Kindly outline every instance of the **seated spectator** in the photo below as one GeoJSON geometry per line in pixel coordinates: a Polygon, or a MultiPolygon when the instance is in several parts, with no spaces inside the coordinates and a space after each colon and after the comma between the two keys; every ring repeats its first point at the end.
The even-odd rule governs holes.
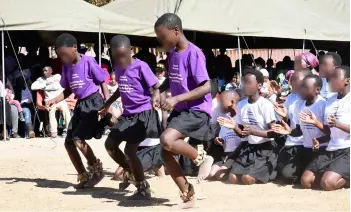
{"type": "Polygon", "coordinates": [[[157,73],[155,73],[157,77],[160,84],[161,85],[164,81],[166,79],[165,74],[165,65],[161,63],[157,63],[157,66],[155,72],[157,73]]]}
{"type": "Polygon", "coordinates": [[[19,101],[14,99],[14,95],[11,89],[6,88],[6,101],[11,105],[15,105],[17,107],[19,115],[19,119],[22,121],[25,121],[23,113],[23,110],[19,101]]]}
{"type": "Polygon", "coordinates": [[[61,111],[63,115],[65,124],[67,129],[71,118],[67,103],[65,100],[62,101],[55,104],[50,107],[46,106],[49,101],[54,99],[63,94],[64,89],[61,87],[60,82],[61,76],[58,74],[52,75],[53,71],[51,67],[47,66],[43,68],[43,72],[44,76],[37,79],[31,86],[32,90],[43,90],[45,97],[44,101],[45,103],[44,109],[49,112],[50,132],[51,137],[57,137],[57,122],[55,114],[57,109],[61,111]]]}
{"type": "Polygon", "coordinates": [[[240,82],[240,78],[238,73],[233,73],[233,75],[231,81],[225,85],[224,89],[225,91],[230,90],[234,90],[238,88],[239,88],[240,82]]]}
{"type": "Polygon", "coordinates": [[[32,122],[32,112],[34,109],[33,104],[33,100],[31,92],[27,87],[23,87],[25,88],[21,90],[21,105],[23,110],[25,121],[25,126],[28,137],[29,138],[34,138],[35,136],[35,134],[32,122]]]}

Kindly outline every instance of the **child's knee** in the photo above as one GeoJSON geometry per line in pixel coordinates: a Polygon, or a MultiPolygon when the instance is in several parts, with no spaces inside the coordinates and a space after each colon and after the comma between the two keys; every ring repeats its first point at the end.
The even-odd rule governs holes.
{"type": "Polygon", "coordinates": [[[241,177],[241,181],[242,181],[244,185],[250,185],[255,184],[256,180],[255,178],[248,175],[242,175],[241,177]]]}
{"type": "Polygon", "coordinates": [[[314,181],[314,177],[308,175],[304,175],[301,177],[301,181],[300,179],[301,184],[304,188],[309,189],[311,188],[314,181]]]}
{"type": "Polygon", "coordinates": [[[171,151],[173,142],[175,141],[175,138],[170,135],[172,134],[166,133],[162,133],[161,137],[160,138],[160,143],[162,147],[163,148],[169,151],[171,151]]]}
{"type": "Polygon", "coordinates": [[[335,184],[336,184],[334,180],[330,179],[322,179],[320,183],[320,184],[323,189],[323,190],[328,191],[336,190],[335,189],[335,184]]]}
{"type": "Polygon", "coordinates": [[[229,183],[232,184],[237,184],[237,176],[235,174],[231,173],[229,173],[228,180],[229,183]]]}

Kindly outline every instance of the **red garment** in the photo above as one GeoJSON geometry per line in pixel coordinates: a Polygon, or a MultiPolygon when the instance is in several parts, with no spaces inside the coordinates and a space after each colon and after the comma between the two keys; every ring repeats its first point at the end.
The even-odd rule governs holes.
{"type": "Polygon", "coordinates": [[[107,76],[105,80],[105,83],[108,84],[110,83],[110,76],[108,70],[108,66],[105,64],[101,64],[101,67],[104,71],[105,72],[107,73],[107,76]]]}

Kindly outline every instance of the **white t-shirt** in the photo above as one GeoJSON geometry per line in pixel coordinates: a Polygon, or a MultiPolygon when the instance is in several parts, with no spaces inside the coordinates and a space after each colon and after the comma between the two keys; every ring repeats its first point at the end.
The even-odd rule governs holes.
{"type": "Polygon", "coordinates": [[[218,121],[217,123],[217,118],[220,117],[226,117],[224,113],[222,111],[217,99],[215,97],[212,101],[212,109],[210,123],[213,130],[214,128],[215,133],[217,134],[219,132],[220,128],[218,121]]]}
{"type": "MultiPolygon", "coordinates": [[[[141,142],[139,146],[154,146],[160,144],[160,139],[158,138],[146,138],[145,140],[141,142]]],[[[162,119],[162,110],[158,110],[157,112],[158,112],[160,122],[162,119]]],[[[138,133],[137,131],[136,133],[138,133]]]]}
{"type": "Polygon", "coordinates": [[[286,99],[284,104],[287,109],[289,108],[289,106],[298,100],[300,100],[300,98],[299,94],[295,93],[292,93],[288,95],[286,99]]]}
{"type": "Polygon", "coordinates": [[[321,89],[320,94],[325,100],[329,100],[327,99],[331,97],[335,94],[336,94],[335,92],[331,92],[330,89],[329,83],[328,83],[326,78],[322,78],[323,84],[321,89]]]}
{"type": "MultiPolygon", "coordinates": [[[[273,105],[271,102],[263,97],[259,97],[259,98],[255,103],[251,104],[249,103],[247,98],[243,100],[238,103],[238,109],[236,117],[236,123],[242,125],[249,125],[251,129],[256,130],[269,130],[268,124],[272,123],[272,122],[277,120],[276,117],[273,105]]],[[[246,138],[242,138],[243,141],[247,141],[251,144],[258,144],[273,140],[273,138],[266,138],[250,135],[246,138]]]]}
{"type": "MultiPolygon", "coordinates": [[[[318,96],[318,97],[314,104],[313,104],[308,107],[306,107],[306,101],[304,100],[300,100],[295,103],[296,105],[294,113],[294,115],[299,115],[299,113],[303,112],[307,114],[310,114],[309,110],[310,110],[314,113],[318,120],[322,123],[324,123],[324,117],[326,102],[324,98],[320,96],[318,96]]],[[[298,119],[298,123],[296,124],[299,124],[303,135],[303,143],[304,147],[308,148],[312,148],[312,139],[315,138],[319,138],[325,136],[325,134],[319,129],[315,126],[314,125],[305,123],[298,119]]],[[[322,143],[324,144],[320,144],[320,146],[327,146],[327,143],[322,143]]]]}
{"type": "MultiPolygon", "coordinates": [[[[221,127],[219,134],[219,138],[220,138],[224,140],[224,152],[233,152],[237,147],[240,143],[241,142],[241,138],[238,136],[237,135],[233,129],[229,129],[224,127],[221,127]]],[[[232,118],[235,119],[235,117],[232,118]]]]}
{"type": "MultiPolygon", "coordinates": [[[[327,122],[330,115],[333,115],[340,122],[344,124],[350,124],[351,122],[350,103],[350,93],[345,96],[345,97],[341,99],[337,99],[338,94],[336,94],[328,99],[327,103],[326,104],[325,115],[325,119],[324,124],[327,125],[327,122]]],[[[327,151],[334,151],[340,149],[348,148],[351,146],[350,143],[350,134],[343,131],[335,127],[331,127],[333,128],[330,128],[331,133],[330,138],[331,136],[331,139],[328,144],[327,151]]]]}
{"type": "Polygon", "coordinates": [[[110,96],[111,96],[115,93],[118,88],[118,84],[112,85],[113,84],[108,84],[107,86],[110,96]]]}
{"type": "MultiPolygon", "coordinates": [[[[287,106],[289,121],[290,119],[290,127],[291,129],[295,129],[297,124],[299,123],[299,115],[296,110],[297,102],[300,101],[301,101],[299,95],[295,94],[290,94],[287,99],[285,105],[287,106]]],[[[288,135],[286,140],[285,145],[288,146],[303,145],[303,136],[295,137],[288,135]]]]}

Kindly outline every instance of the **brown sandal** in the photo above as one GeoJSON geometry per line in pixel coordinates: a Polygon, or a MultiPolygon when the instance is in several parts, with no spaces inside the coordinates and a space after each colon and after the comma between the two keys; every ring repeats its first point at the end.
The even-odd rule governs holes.
{"type": "Polygon", "coordinates": [[[207,154],[205,150],[204,151],[204,146],[202,145],[197,145],[197,148],[196,148],[198,152],[198,155],[196,159],[194,160],[193,161],[196,166],[198,166],[203,165],[201,164],[205,161],[206,155],[207,154]]]}
{"type": "Polygon", "coordinates": [[[79,182],[78,184],[73,187],[76,189],[83,189],[87,188],[86,185],[88,183],[89,179],[89,173],[87,172],[85,172],[81,174],[78,174],[77,178],[77,182],[79,182]]]}
{"type": "Polygon", "coordinates": [[[195,196],[195,191],[193,185],[189,183],[187,183],[188,185],[188,190],[184,192],[180,192],[180,196],[181,200],[185,203],[193,200],[195,196]]]}

